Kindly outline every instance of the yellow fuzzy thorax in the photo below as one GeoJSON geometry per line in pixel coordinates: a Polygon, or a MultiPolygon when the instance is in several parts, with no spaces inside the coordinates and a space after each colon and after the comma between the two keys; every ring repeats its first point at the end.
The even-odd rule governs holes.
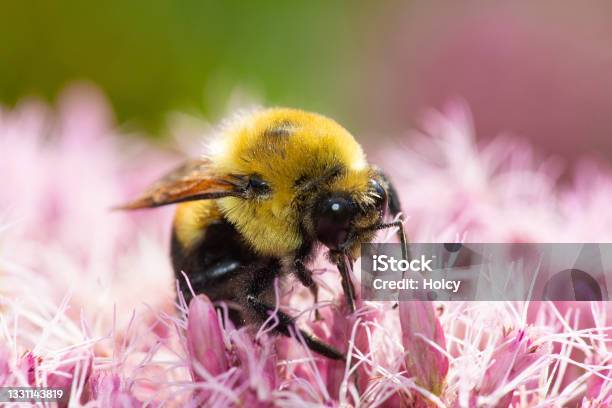
{"type": "Polygon", "coordinates": [[[189,248],[199,240],[203,235],[208,226],[219,219],[221,215],[216,202],[209,200],[201,200],[182,203],[177,206],[174,222],[174,232],[178,240],[182,243],[185,248],[189,248]]]}
{"type": "Polygon", "coordinates": [[[270,185],[272,191],[269,197],[246,200],[234,197],[227,197],[216,200],[221,212],[239,231],[250,245],[262,255],[282,256],[296,250],[302,243],[302,235],[300,231],[300,214],[295,205],[296,179],[317,179],[331,168],[339,166],[343,169],[342,175],[334,179],[327,188],[345,192],[366,191],[369,179],[369,167],[362,149],[350,133],[334,121],[323,116],[298,110],[277,108],[259,111],[231,123],[221,134],[217,145],[210,158],[216,174],[258,175],[270,185]]]}

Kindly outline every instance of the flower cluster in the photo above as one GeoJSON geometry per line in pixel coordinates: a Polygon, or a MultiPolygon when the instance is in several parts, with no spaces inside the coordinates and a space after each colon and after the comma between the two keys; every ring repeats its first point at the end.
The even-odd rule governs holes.
{"type": "MultiPolygon", "coordinates": [[[[315,278],[321,288],[320,302],[314,306],[309,291],[290,281],[276,283],[277,304],[298,316],[296,324],[347,354],[346,361],[333,361],[311,353],[298,332],[287,338],[270,334],[277,321],[273,313],[262,327],[234,327],[223,304],[214,305],[202,294],[188,304],[175,298],[175,282],[167,256],[169,208],[133,214],[111,212],[109,208],[141,190],[144,185],[178,161],[177,155],[116,132],[103,99],[94,89],[79,87],[67,91],[55,111],[32,100],[0,113],[0,172],[3,176],[0,205],[0,386],[50,386],[67,390],[60,406],[266,406],[544,407],[561,406],[606,407],[612,405],[612,358],[608,345],[611,328],[608,303],[442,302],[372,302],[359,300],[355,314],[347,314],[337,273],[320,257],[315,278]],[[322,319],[313,318],[316,307],[322,319]]],[[[480,146],[474,142],[468,110],[456,104],[445,113],[434,113],[425,121],[425,133],[397,141],[402,148],[383,148],[375,154],[391,174],[403,199],[409,237],[420,242],[469,241],[607,241],[612,233],[612,175],[599,168],[580,169],[573,185],[561,187],[557,179],[560,167],[553,161],[537,161],[528,146],[511,139],[497,139],[480,146]]]]}

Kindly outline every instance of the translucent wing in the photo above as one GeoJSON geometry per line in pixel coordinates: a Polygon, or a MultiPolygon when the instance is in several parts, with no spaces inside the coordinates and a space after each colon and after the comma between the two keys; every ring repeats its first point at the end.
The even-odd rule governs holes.
{"type": "Polygon", "coordinates": [[[235,177],[223,177],[214,175],[209,160],[205,159],[191,159],[168,173],[150,187],[138,198],[123,205],[115,207],[115,209],[133,210],[135,209],[150,208],[187,201],[219,198],[229,196],[242,196],[242,190],[235,177]]]}

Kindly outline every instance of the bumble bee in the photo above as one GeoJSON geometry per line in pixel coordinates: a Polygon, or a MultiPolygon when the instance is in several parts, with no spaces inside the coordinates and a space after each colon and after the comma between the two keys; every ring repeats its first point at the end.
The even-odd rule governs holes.
{"type": "MultiPolygon", "coordinates": [[[[124,209],[139,209],[178,204],[172,230],[171,259],[181,290],[188,302],[192,291],[181,274],[186,274],[193,292],[206,294],[212,301],[230,301],[241,306],[235,319],[243,323],[262,323],[275,310],[273,285],[275,278],[293,274],[313,293],[316,302],[318,289],[309,267],[319,247],[326,249],[330,260],[338,268],[348,309],[353,312],[355,308],[355,291],[350,275],[353,262],[359,257],[361,243],[372,240],[377,230],[396,226],[405,247],[401,221],[385,222],[386,213],[395,216],[401,211],[396,192],[382,172],[367,162],[363,150],[350,133],[334,121],[317,114],[292,109],[274,108],[254,112],[232,121],[224,128],[207,156],[187,161],[154,184],[139,198],[120,207],[124,209]]],[[[334,359],[344,359],[343,354],[305,331],[299,330],[310,350],[334,359]]],[[[288,336],[295,328],[294,318],[279,310],[276,332],[288,336]]]]}

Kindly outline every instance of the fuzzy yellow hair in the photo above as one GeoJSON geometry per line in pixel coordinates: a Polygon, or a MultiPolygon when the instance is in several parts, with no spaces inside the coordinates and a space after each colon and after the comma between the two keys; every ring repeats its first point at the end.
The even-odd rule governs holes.
{"type": "MultiPolygon", "coordinates": [[[[333,180],[334,191],[363,191],[367,189],[369,169],[362,149],[350,133],[334,121],[323,116],[294,109],[277,108],[259,111],[243,117],[228,125],[221,134],[216,150],[210,159],[217,174],[258,175],[269,184],[272,192],[270,198],[247,200],[235,197],[227,197],[215,200],[222,213],[239,231],[253,248],[262,255],[281,256],[297,249],[302,243],[299,214],[295,207],[296,181],[300,179],[315,179],[334,167],[342,167],[343,174],[333,180]]],[[[209,207],[199,205],[208,212],[209,207]]],[[[197,217],[197,212],[191,215],[197,217]]]]}

